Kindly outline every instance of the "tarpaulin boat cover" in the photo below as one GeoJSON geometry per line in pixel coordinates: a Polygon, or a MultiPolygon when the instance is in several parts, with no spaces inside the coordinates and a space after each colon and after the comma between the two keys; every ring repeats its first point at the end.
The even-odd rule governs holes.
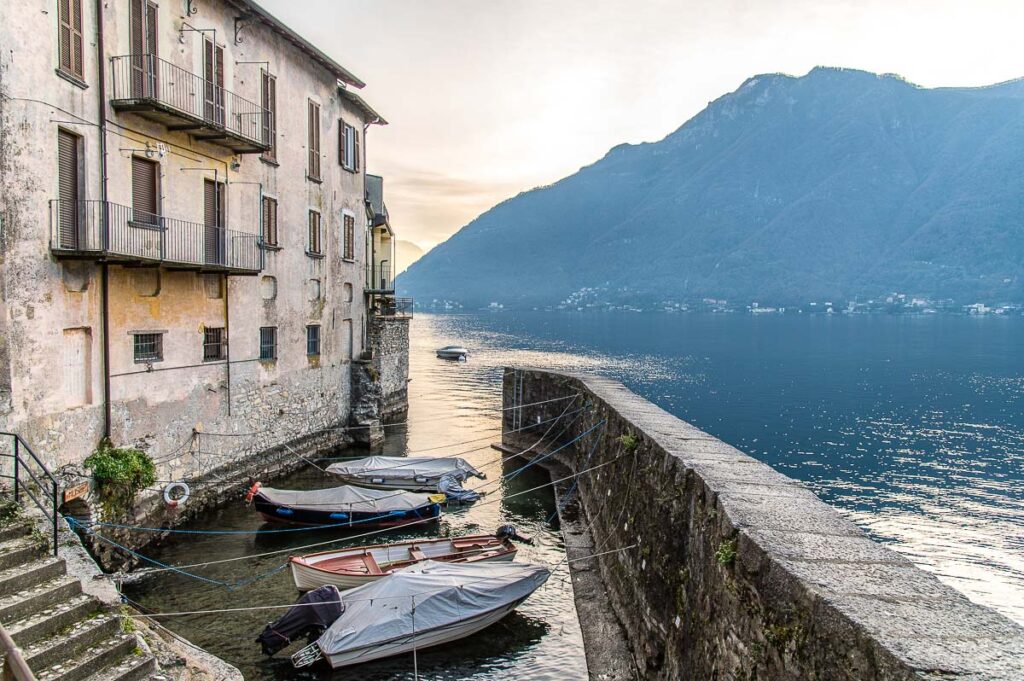
{"type": "Polygon", "coordinates": [[[426,561],[395,571],[386,577],[343,593],[344,612],[316,642],[326,656],[376,645],[404,636],[417,632],[440,628],[481,615],[524,599],[544,583],[551,572],[545,566],[519,563],[503,563],[453,564],[434,561],[426,561]],[[412,609],[415,598],[415,617],[412,609]]]}
{"type": "Polygon", "coordinates": [[[349,476],[377,476],[396,478],[415,478],[438,479],[443,475],[450,474],[463,481],[471,475],[483,478],[482,474],[464,459],[456,457],[438,458],[416,457],[397,457],[375,456],[349,461],[338,462],[328,466],[327,471],[334,474],[349,476]]]}
{"type": "Polygon", "coordinates": [[[298,509],[304,508],[317,511],[328,511],[332,510],[373,513],[395,511],[405,511],[436,503],[437,497],[431,499],[433,495],[390,490],[377,490],[345,485],[339,487],[316,490],[282,490],[263,487],[258,491],[270,502],[277,505],[298,509]]]}
{"type": "Polygon", "coordinates": [[[447,501],[456,501],[462,503],[469,503],[474,502],[480,499],[482,495],[476,491],[463,488],[459,480],[450,474],[443,475],[438,483],[438,491],[446,495],[447,501]]]}
{"type": "Polygon", "coordinates": [[[343,610],[340,592],[335,585],[326,585],[305,593],[282,617],[267,625],[256,641],[260,644],[265,655],[272,655],[286,647],[292,641],[300,636],[306,635],[319,636],[339,617],[343,610]]]}

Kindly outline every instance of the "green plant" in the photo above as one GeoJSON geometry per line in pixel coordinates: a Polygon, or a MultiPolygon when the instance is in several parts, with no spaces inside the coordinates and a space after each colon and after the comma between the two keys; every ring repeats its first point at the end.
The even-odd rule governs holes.
{"type": "Polygon", "coordinates": [[[725,566],[730,565],[734,562],[737,554],[737,539],[730,539],[722,542],[717,550],[715,554],[715,558],[718,563],[725,566]]]}
{"type": "Polygon", "coordinates": [[[120,611],[120,627],[122,632],[126,634],[134,633],[137,629],[134,619],[131,615],[132,613],[131,609],[126,605],[122,605],[120,611]]]}
{"type": "Polygon", "coordinates": [[[83,461],[84,467],[92,472],[93,477],[104,513],[109,519],[121,516],[132,506],[139,491],[155,483],[156,479],[156,469],[153,460],[145,453],[139,449],[124,447],[114,447],[109,439],[104,439],[94,453],[83,461]]]}
{"type": "Polygon", "coordinates": [[[7,500],[0,503],[0,527],[8,525],[12,523],[20,517],[22,511],[21,506],[12,500],[7,500]]]}
{"type": "Polygon", "coordinates": [[[639,444],[639,440],[633,435],[628,433],[620,436],[619,440],[627,453],[631,453],[635,451],[639,444]]]}

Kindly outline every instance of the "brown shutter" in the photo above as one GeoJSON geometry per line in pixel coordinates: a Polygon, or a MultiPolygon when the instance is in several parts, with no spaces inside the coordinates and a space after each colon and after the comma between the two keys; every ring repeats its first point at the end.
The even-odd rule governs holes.
{"type": "Polygon", "coordinates": [[[225,121],[224,80],[224,51],[222,46],[214,46],[215,64],[215,78],[216,88],[215,92],[216,106],[216,120],[218,124],[223,125],[225,121]]]}
{"type": "Polygon", "coordinates": [[[263,229],[264,241],[269,245],[278,245],[277,224],[277,200],[268,197],[264,197],[263,202],[263,219],[264,231],[263,229]]]}
{"type": "Polygon", "coordinates": [[[360,168],[360,156],[361,152],[360,137],[359,131],[353,126],[354,152],[354,169],[357,173],[360,168]]]}
{"type": "Polygon", "coordinates": [[[62,130],[58,130],[58,163],[59,185],[58,189],[59,205],[59,243],[62,248],[78,249],[78,220],[79,168],[78,153],[79,137],[62,130]]]}
{"type": "Polygon", "coordinates": [[[158,167],[156,163],[142,158],[132,156],[132,177],[133,221],[146,224],[159,224],[158,213],[158,167]]]}
{"type": "Polygon", "coordinates": [[[308,136],[309,158],[309,177],[320,180],[320,109],[319,105],[311,100],[308,101],[308,136]]]}
{"type": "Polygon", "coordinates": [[[264,157],[271,160],[275,159],[275,127],[276,105],[276,79],[266,71],[262,71],[262,106],[266,110],[262,123],[262,138],[271,148],[264,153],[264,157]]]}
{"type": "Polygon", "coordinates": [[[59,36],[59,56],[60,68],[68,72],[72,72],[72,59],[71,54],[72,50],[71,46],[72,42],[71,7],[72,0],[58,0],[59,36]]]}
{"type": "Polygon", "coordinates": [[[154,3],[147,1],[146,10],[146,17],[145,64],[147,93],[149,97],[158,98],[157,86],[158,60],[158,29],[157,25],[158,9],[154,3]]]}
{"type": "Polygon", "coordinates": [[[338,119],[339,130],[338,137],[338,146],[339,164],[344,167],[346,162],[345,160],[346,140],[346,125],[344,119],[338,119]]]}
{"type": "Polygon", "coordinates": [[[211,39],[204,38],[204,119],[209,120],[214,120],[215,112],[215,90],[214,79],[215,75],[214,60],[214,44],[211,39]]]}
{"type": "Polygon", "coordinates": [[[82,32],[82,0],[70,0],[71,18],[70,26],[71,30],[71,65],[72,73],[80,78],[84,77],[84,69],[83,62],[84,52],[82,32]]]}
{"type": "Polygon", "coordinates": [[[145,41],[143,28],[144,16],[144,0],[130,0],[130,57],[132,98],[139,98],[143,97],[145,65],[145,41]]]}
{"type": "Polygon", "coordinates": [[[222,232],[224,210],[222,188],[220,184],[211,180],[204,180],[204,218],[205,232],[204,247],[205,263],[210,264],[222,264],[222,245],[223,241],[222,232]]]}

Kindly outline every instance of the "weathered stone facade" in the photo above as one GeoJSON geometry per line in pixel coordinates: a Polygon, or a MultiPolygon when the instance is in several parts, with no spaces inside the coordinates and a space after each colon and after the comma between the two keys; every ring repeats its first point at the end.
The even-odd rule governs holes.
{"type": "Polygon", "coordinates": [[[375,316],[371,318],[369,329],[369,345],[373,352],[373,366],[377,373],[381,387],[381,418],[386,422],[403,420],[408,410],[409,354],[409,328],[411,320],[407,317],[375,316]]]}
{"type": "MultiPolygon", "coordinates": [[[[184,3],[140,3],[156,16],[144,58],[169,65],[144,93],[139,79],[119,84],[152,99],[209,97],[214,120],[190,125],[143,114],[144,102],[114,107],[119,63],[136,51],[128,1],[70,4],[81,9],[82,77],[66,74],[56,45],[62,30],[55,1],[0,2],[0,209],[0,429],[19,432],[52,469],[80,464],[108,432],[114,444],[142,447],[158,462],[158,479],[201,481],[212,473],[286,447],[348,443],[352,363],[364,350],[367,329],[366,264],[368,221],[365,184],[365,137],[370,125],[383,121],[351,90],[362,82],[247,0],[213,0],[196,4],[197,14],[183,16],[184,3]],[[74,215],[80,240],[90,228],[107,229],[117,211],[131,212],[116,237],[156,243],[164,254],[179,224],[211,226],[204,190],[219,184],[223,234],[210,261],[209,231],[196,234],[201,259],[194,267],[144,253],[136,262],[110,249],[111,231],[101,250],[74,253],[54,241],[66,215],[74,215]],[[272,119],[273,155],[227,148],[215,129],[247,125],[241,100],[261,111],[267,100],[265,75],[275,78],[276,105],[272,119]],[[55,201],[68,195],[58,159],[61,132],[76,139],[78,163],[72,213],[54,213],[55,201]],[[140,223],[136,163],[156,166],[158,218],[140,223]],[[206,40],[222,51],[223,90],[203,78],[206,40]],[[257,261],[243,265],[224,264],[236,244],[258,244],[257,261]],[[160,336],[160,359],[139,361],[137,335],[160,336]],[[356,157],[341,159],[348,128],[360,137],[356,157]],[[221,347],[210,356],[204,346],[208,330],[221,330],[221,347]],[[267,232],[267,199],[275,205],[274,238],[267,232]],[[263,328],[276,330],[272,351],[264,347],[263,328]],[[320,229],[314,242],[311,213],[319,214],[320,229]],[[311,148],[315,128],[319,154],[311,148]]],[[[175,99],[162,107],[186,107],[175,99]]]]}
{"type": "MultiPolygon", "coordinates": [[[[641,679],[846,679],[855,680],[964,679],[1024,679],[1024,629],[999,614],[974,603],[895,552],[875,542],[797,482],[677,418],[608,379],[528,369],[507,371],[504,380],[505,430],[555,418],[570,404],[588,409],[560,438],[566,443],[594,428],[566,452],[563,462],[575,471],[601,467],[579,477],[578,493],[599,555],[595,559],[613,608],[624,627],[641,679]]],[[[529,429],[505,437],[508,445],[532,445],[540,433],[529,429]]]]}

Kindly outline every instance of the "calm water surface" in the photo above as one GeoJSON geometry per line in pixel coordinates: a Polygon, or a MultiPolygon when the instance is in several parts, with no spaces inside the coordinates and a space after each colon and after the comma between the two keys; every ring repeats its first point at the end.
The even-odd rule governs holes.
{"type": "MultiPolygon", "coordinates": [[[[556,564],[564,555],[557,529],[545,522],[555,509],[549,489],[513,496],[545,481],[541,472],[519,476],[511,483],[495,482],[500,464],[488,444],[499,439],[500,380],[503,366],[526,365],[595,372],[615,377],[646,398],[800,480],[868,532],[977,601],[1024,623],[1024,407],[1024,319],[949,317],[842,317],[529,313],[418,316],[413,323],[409,423],[389,429],[385,453],[458,454],[487,469],[490,494],[482,504],[444,516],[441,532],[488,531],[508,520],[538,538],[535,546],[522,547],[520,559],[556,564]],[[465,365],[435,360],[432,349],[450,343],[466,344],[474,353],[465,365]]],[[[586,677],[579,628],[563,565],[542,589],[503,622],[461,643],[419,655],[422,679],[569,679],[586,677]]],[[[247,679],[412,679],[411,660],[401,658],[322,675],[292,671],[286,659],[263,660],[251,640],[271,615],[259,612],[238,615],[199,615],[166,620],[172,628],[242,669],[247,679]]],[[[166,573],[128,588],[128,595],[156,611],[173,611],[288,603],[297,596],[289,576],[282,572],[237,591],[166,573]]],[[[276,535],[184,538],[170,543],[153,556],[173,564],[257,554],[330,539],[333,535],[320,530],[276,535]]],[[[262,573],[281,564],[280,554],[205,568],[201,573],[226,582],[262,573]]],[[[211,514],[195,526],[253,530],[263,526],[253,513],[239,504],[211,514]]],[[[302,488],[335,484],[312,468],[275,485],[302,488]]]]}

